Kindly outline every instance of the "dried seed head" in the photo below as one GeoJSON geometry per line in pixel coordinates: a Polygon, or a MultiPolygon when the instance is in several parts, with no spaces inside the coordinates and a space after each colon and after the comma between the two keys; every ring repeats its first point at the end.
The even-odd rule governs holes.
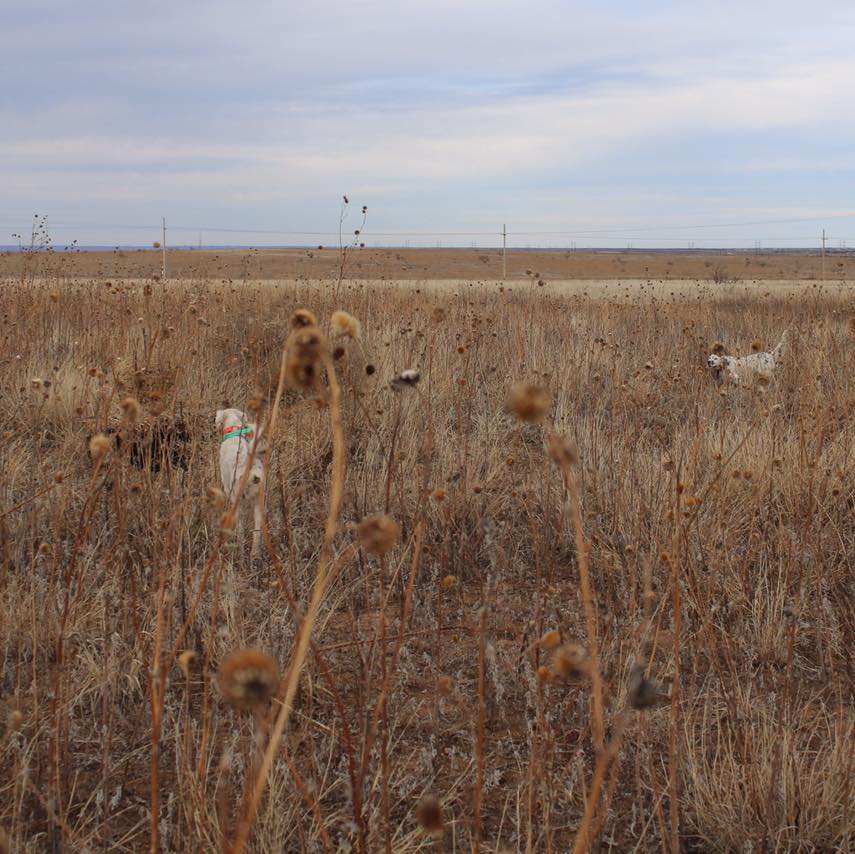
{"type": "Polygon", "coordinates": [[[213,486],[209,486],[206,491],[206,499],[209,505],[216,511],[221,510],[225,504],[226,500],[226,496],[222,490],[213,486]]]}
{"type": "Polygon", "coordinates": [[[539,682],[546,683],[552,680],[553,675],[549,668],[544,665],[540,665],[537,669],[536,674],[539,682]]]}
{"type": "Polygon", "coordinates": [[[416,807],[416,817],[419,824],[426,832],[433,834],[438,834],[442,832],[443,828],[443,817],[441,805],[438,799],[432,795],[425,795],[419,802],[416,807]]]}
{"type": "Polygon", "coordinates": [[[439,324],[443,323],[446,319],[446,315],[445,310],[439,307],[435,307],[432,313],[432,319],[434,323],[439,324]]]}
{"type": "Polygon", "coordinates": [[[268,654],[258,650],[246,649],[234,653],[225,659],[220,666],[218,676],[219,688],[225,700],[236,708],[262,710],[275,694],[279,683],[279,671],[276,661],[268,654]]]}
{"type": "Polygon", "coordinates": [[[400,538],[400,528],[397,522],[390,516],[383,514],[376,514],[362,519],[358,526],[357,531],[360,544],[363,549],[371,554],[382,555],[394,548],[400,538]]]}
{"type": "Polygon", "coordinates": [[[507,409],[523,421],[530,422],[540,422],[550,409],[552,402],[550,393],[545,389],[536,385],[524,383],[519,383],[511,389],[507,405],[507,409]]]}
{"type": "Polygon", "coordinates": [[[589,675],[590,667],[587,657],[583,648],[576,644],[566,644],[557,648],[553,654],[551,662],[552,669],[556,676],[566,679],[577,679],[589,675]]]}
{"type": "Polygon", "coordinates": [[[457,584],[457,577],[449,574],[445,576],[442,580],[441,585],[443,589],[449,590],[454,588],[457,584]]]}
{"type": "Polygon", "coordinates": [[[454,684],[452,678],[446,675],[438,677],[437,684],[437,690],[441,695],[446,696],[450,695],[454,688],[454,684]]]}
{"type": "Polygon", "coordinates": [[[431,494],[431,496],[435,501],[440,502],[444,501],[447,494],[445,489],[441,487],[437,487],[431,494]]]}
{"type": "Polygon", "coordinates": [[[578,462],[578,451],[575,442],[568,437],[558,434],[550,434],[548,441],[548,448],[550,456],[555,463],[560,467],[572,466],[578,462]]]}
{"type": "Polygon", "coordinates": [[[556,630],[552,630],[546,632],[540,639],[539,643],[544,650],[551,650],[559,646],[561,639],[560,632],[556,630]]]}
{"type": "Polygon", "coordinates": [[[289,384],[293,387],[307,390],[313,388],[320,378],[322,356],[326,349],[326,344],[323,334],[316,326],[304,326],[295,329],[290,335],[286,344],[286,378],[289,384]]]}
{"type": "Polygon", "coordinates": [[[762,339],[756,338],[751,343],[751,347],[752,351],[757,352],[766,350],[765,343],[762,339]]]}
{"type": "Polygon", "coordinates": [[[134,422],[138,419],[140,412],[140,403],[134,398],[129,396],[122,400],[121,404],[121,408],[128,421],[134,422]]]}
{"type": "Polygon", "coordinates": [[[197,654],[192,650],[184,650],[178,657],[178,663],[181,670],[185,677],[189,679],[191,676],[191,672],[197,668],[197,654]]]}
{"type": "Polygon", "coordinates": [[[336,310],[331,317],[331,324],[335,334],[345,336],[356,339],[361,336],[361,324],[357,319],[348,313],[342,310],[336,310]]]}
{"type": "Polygon", "coordinates": [[[111,450],[112,443],[108,436],[100,433],[93,436],[89,442],[89,452],[92,459],[96,461],[100,460],[111,450]]]}
{"type": "Polygon", "coordinates": [[[716,341],[711,348],[711,352],[715,354],[720,355],[724,353],[726,348],[724,344],[720,341],[716,341]]]}
{"type": "Polygon", "coordinates": [[[291,316],[289,322],[292,330],[306,327],[317,326],[318,324],[316,315],[312,311],[302,308],[294,311],[291,316]]]}

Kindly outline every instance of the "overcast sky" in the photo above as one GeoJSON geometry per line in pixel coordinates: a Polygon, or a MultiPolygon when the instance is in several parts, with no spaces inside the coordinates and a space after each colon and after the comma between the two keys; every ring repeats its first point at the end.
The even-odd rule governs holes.
{"type": "Polygon", "coordinates": [[[369,208],[366,242],[404,243],[388,232],[431,232],[410,242],[491,245],[505,221],[515,244],[644,245],[816,243],[823,225],[835,247],[844,238],[855,248],[855,5],[846,1],[599,2],[471,0],[364,0],[358,3],[194,0],[136,3],[95,0],[7,0],[0,23],[0,244],[27,225],[34,213],[47,214],[56,242],[150,244],[164,214],[174,242],[239,243],[336,242],[341,195],[369,208]],[[259,231],[320,232],[303,238],[259,231]]]}

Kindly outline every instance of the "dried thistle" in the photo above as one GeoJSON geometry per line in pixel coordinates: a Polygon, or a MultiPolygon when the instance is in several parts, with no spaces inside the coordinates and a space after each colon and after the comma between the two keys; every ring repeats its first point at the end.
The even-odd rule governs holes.
{"type": "Polygon", "coordinates": [[[128,421],[132,423],[138,419],[140,412],[140,403],[134,398],[129,396],[123,399],[121,403],[121,408],[128,421]]]}
{"type": "Polygon", "coordinates": [[[178,657],[178,665],[186,679],[191,678],[191,674],[198,668],[196,651],[191,650],[184,650],[178,657]]]}
{"type": "Polygon", "coordinates": [[[357,319],[348,313],[342,310],[336,310],[331,317],[331,323],[333,330],[336,335],[349,337],[355,339],[361,338],[361,324],[357,319]]]}
{"type": "Polygon", "coordinates": [[[292,330],[308,327],[316,327],[318,323],[316,315],[309,309],[302,308],[294,311],[291,316],[289,323],[292,330]]]}
{"type": "Polygon", "coordinates": [[[400,526],[391,516],[384,514],[376,514],[362,519],[357,528],[358,537],[361,547],[370,554],[382,555],[394,548],[400,538],[400,526]]]}
{"type": "Polygon", "coordinates": [[[578,451],[575,442],[571,439],[565,436],[553,432],[548,439],[548,450],[551,458],[559,467],[572,466],[578,461],[578,451]]]}
{"type": "Polygon", "coordinates": [[[551,662],[552,669],[556,676],[565,679],[578,679],[590,674],[590,665],[584,649],[576,644],[566,644],[557,648],[553,654],[551,662]]]}
{"type": "Polygon", "coordinates": [[[523,421],[530,422],[540,422],[548,412],[552,403],[551,394],[545,389],[536,385],[525,383],[518,383],[511,390],[506,408],[523,421]]]}
{"type": "Polygon", "coordinates": [[[555,630],[545,632],[539,642],[541,647],[546,650],[551,650],[559,646],[561,639],[560,631],[555,630]]]}
{"type": "Polygon", "coordinates": [[[314,387],[320,378],[321,361],[326,348],[326,342],[322,333],[316,326],[304,326],[295,329],[290,335],[286,343],[286,379],[292,387],[308,390],[314,387]]]}
{"type": "Polygon", "coordinates": [[[218,684],[223,697],[229,704],[244,710],[262,710],[273,697],[279,684],[279,670],[276,661],[268,654],[258,650],[246,649],[232,654],[224,660],[220,666],[218,676],[218,684]]]}
{"type": "Polygon", "coordinates": [[[438,834],[442,832],[444,826],[442,808],[438,799],[432,795],[425,795],[418,803],[416,807],[416,817],[419,824],[425,831],[431,834],[438,834]]]}
{"type": "Polygon", "coordinates": [[[111,450],[112,443],[108,436],[104,435],[102,432],[91,437],[89,444],[89,452],[92,459],[96,461],[100,460],[111,450]]]}
{"type": "Polygon", "coordinates": [[[220,489],[213,486],[209,486],[206,491],[206,501],[215,511],[219,511],[224,507],[226,500],[225,493],[220,489]]]}

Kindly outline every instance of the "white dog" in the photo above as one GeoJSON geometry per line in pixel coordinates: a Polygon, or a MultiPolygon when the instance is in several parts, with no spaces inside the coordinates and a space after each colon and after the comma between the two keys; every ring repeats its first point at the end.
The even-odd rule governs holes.
{"type": "Polygon", "coordinates": [[[780,362],[788,337],[788,332],[785,332],[779,343],[772,351],[752,353],[741,357],[734,357],[713,353],[708,356],[707,363],[717,380],[721,381],[725,373],[728,381],[734,385],[741,386],[751,385],[760,376],[771,377],[780,362]]]}
{"type": "Polygon", "coordinates": [[[232,502],[248,466],[252,447],[257,448],[237,515],[237,535],[240,540],[242,529],[242,510],[250,501],[254,509],[254,523],[251,556],[259,555],[261,541],[262,505],[265,473],[263,462],[264,453],[256,425],[246,413],[236,408],[217,410],[215,422],[221,440],[219,456],[221,478],[228,501],[232,502]]]}

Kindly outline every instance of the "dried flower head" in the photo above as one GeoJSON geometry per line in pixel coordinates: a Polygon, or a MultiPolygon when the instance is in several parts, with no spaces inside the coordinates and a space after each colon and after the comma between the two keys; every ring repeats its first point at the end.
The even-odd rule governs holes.
{"type": "Polygon", "coordinates": [[[525,383],[518,383],[511,389],[507,405],[507,409],[523,421],[530,422],[538,422],[548,413],[552,402],[550,393],[545,389],[536,385],[525,383]]]}
{"type": "Polygon", "coordinates": [[[711,348],[711,352],[715,354],[720,355],[724,353],[726,349],[724,344],[720,341],[716,341],[711,348]]]}
{"type": "Polygon", "coordinates": [[[231,654],[220,665],[218,676],[218,684],[223,697],[227,702],[239,709],[254,710],[262,710],[274,695],[279,684],[279,670],[276,661],[268,654],[258,650],[246,649],[231,654]]]}
{"type": "Polygon", "coordinates": [[[375,514],[362,519],[357,528],[358,537],[361,547],[370,554],[382,555],[396,546],[400,536],[400,528],[398,524],[391,516],[384,514],[375,514]]]}
{"type": "Polygon", "coordinates": [[[217,511],[221,510],[224,506],[226,501],[225,493],[220,489],[213,486],[209,486],[206,491],[206,500],[213,509],[217,511]]]}
{"type": "Polygon", "coordinates": [[[197,654],[192,650],[184,650],[178,657],[178,664],[185,678],[189,679],[191,675],[197,668],[197,654]]]}
{"type": "Polygon", "coordinates": [[[437,681],[437,690],[441,695],[446,696],[450,695],[454,688],[454,683],[452,677],[445,675],[441,675],[437,681]]]}
{"type": "Polygon", "coordinates": [[[432,319],[434,323],[439,324],[443,323],[446,319],[446,315],[445,310],[440,307],[435,307],[432,313],[432,319]]]}
{"type": "Polygon", "coordinates": [[[547,631],[541,638],[539,642],[541,647],[546,650],[551,650],[560,645],[561,639],[560,632],[556,630],[547,631]]]}
{"type": "Polygon", "coordinates": [[[442,832],[443,828],[443,816],[441,804],[435,796],[431,795],[426,795],[421,798],[416,807],[416,817],[419,824],[426,832],[433,834],[438,834],[442,832]]]}
{"type": "Polygon", "coordinates": [[[101,433],[91,436],[89,443],[89,452],[92,459],[96,461],[100,460],[111,450],[112,443],[109,437],[101,433]]]}
{"type": "Polygon", "coordinates": [[[342,310],[336,310],[331,317],[331,324],[335,334],[356,339],[360,338],[361,334],[361,324],[357,319],[348,313],[342,310]]]}
{"type": "Polygon", "coordinates": [[[134,398],[129,396],[123,399],[121,403],[121,408],[128,421],[134,422],[138,419],[140,412],[140,403],[134,398]]]}
{"type": "Polygon", "coordinates": [[[553,654],[551,662],[552,669],[556,676],[566,679],[577,679],[589,675],[590,667],[584,648],[576,644],[566,644],[557,648],[553,654]]]}
{"type": "Polygon", "coordinates": [[[766,349],[765,343],[762,339],[756,338],[751,342],[751,347],[752,351],[756,352],[763,351],[766,349]]]}
{"type": "Polygon", "coordinates": [[[313,388],[320,378],[322,356],[326,349],[326,344],[323,334],[316,326],[305,326],[299,328],[295,328],[288,338],[286,345],[286,378],[289,384],[293,387],[307,390],[313,388]]]}
{"type": "Polygon", "coordinates": [[[568,437],[555,433],[549,435],[548,444],[548,450],[551,458],[559,467],[565,467],[574,465],[578,460],[578,451],[575,442],[568,437]]]}
{"type": "Polygon", "coordinates": [[[308,327],[316,327],[318,323],[316,315],[309,309],[301,308],[294,311],[291,316],[289,322],[292,329],[296,329],[308,327]]]}
{"type": "Polygon", "coordinates": [[[457,584],[457,576],[449,574],[445,576],[442,580],[441,585],[443,589],[449,590],[454,588],[457,584]]]}
{"type": "Polygon", "coordinates": [[[405,369],[398,374],[391,382],[391,387],[395,390],[399,390],[417,385],[420,380],[420,372],[415,369],[405,369]]]}

